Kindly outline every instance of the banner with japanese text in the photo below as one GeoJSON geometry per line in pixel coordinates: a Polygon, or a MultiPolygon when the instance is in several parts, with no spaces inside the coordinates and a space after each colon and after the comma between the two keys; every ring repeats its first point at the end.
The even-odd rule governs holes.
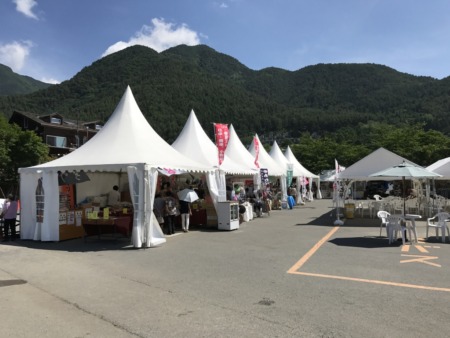
{"type": "Polygon", "coordinates": [[[216,145],[218,149],[218,157],[219,165],[221,165],[224,159],[225,149],[226,149],[229,138],[229,131],[228,126],[229,125],[225,124],[214,123],[215,135],[216,145]]]}
{"type": "Polygon", "coordinates": [[[260,171],[261,181],[261,185],[266,188],[269,183],[269,178],[268,169],[266,168],[261,168],[260,171]]]}
{"type": "Polygon", "coordinates": [[[254,142],[255,156],[255,160],[254,162],[256,167],[259,168],[259,161],[258,163],[259,155],[259,142],[257,137],[255,136],[253,140],[254,142]]]}

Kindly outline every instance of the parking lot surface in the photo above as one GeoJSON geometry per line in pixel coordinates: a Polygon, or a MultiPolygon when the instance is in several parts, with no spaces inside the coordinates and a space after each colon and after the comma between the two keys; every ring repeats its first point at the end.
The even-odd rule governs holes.
{"type": "Polygon", "coordinates": [[[3,311],[2,336],[9,337],[399,337],[447,337],[450,330],[450,244],[431,238],[425,241],[425,221],[418,221],[419,242],[402,246],[400,241],[389,246],[384,229],[380,238],[379,219],[358,218],[346,220],[343,226],[335,227],[331,200],[317,200],[290,210],[274,211],[269,215],[242,224],[237,231],[220,231],[207,227],[194,229],[188,233],[178,233],[167,238],[167,243],[159,247],[138,250],[131,248],[127,240],[91,239],[84,243],[82,239],[53,243],[21,241],[0,244],[0,301],[3,311]]]}

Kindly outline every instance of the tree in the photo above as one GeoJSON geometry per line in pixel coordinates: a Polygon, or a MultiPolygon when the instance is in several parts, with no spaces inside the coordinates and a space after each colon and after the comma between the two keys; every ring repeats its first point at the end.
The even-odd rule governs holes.
{"type": "Polygon", "coordinates": [[[9,124],[5,118],[0,117],[0,181],[1,187],[4,192],[18,192],[19,178],[18,169],[22,167],[27,167],[39,164],[49,160],[48,153],[48,147],[34,132],[28,131],[22,131],[17,125],[9,124]]]}

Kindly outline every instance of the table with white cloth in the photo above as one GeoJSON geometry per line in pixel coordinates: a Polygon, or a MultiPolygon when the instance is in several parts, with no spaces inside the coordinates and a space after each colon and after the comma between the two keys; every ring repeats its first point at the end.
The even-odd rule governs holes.
{"type": "Polygon", "coordinates": [[[415,237],[416,243],[417,241],[416,222],[415,223],[416,219],[421,219],[422,217],[421,215],[413,214],[406,214],[402,216],[406,224],[406,229],[410,231],[413,231],[415,237]]]}

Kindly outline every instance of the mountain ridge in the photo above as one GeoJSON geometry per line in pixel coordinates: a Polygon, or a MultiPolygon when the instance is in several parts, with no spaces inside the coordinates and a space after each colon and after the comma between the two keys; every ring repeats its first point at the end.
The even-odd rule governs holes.
{"type": "Polygon", "coordinates": [[[126,87],[130,86],[143,113],[157,132],[168,141],[173,141],[181,130],[191,109],[195,111],[199,120],[210,135],[212,131],[211,122],[232,123],[240,136],[246,137],[256,132],[260,135],[273,132],[295,138],[303,131],[323,134],[370,121],[385,121],[392,124],[407,123],[421,123],[426,128],[439,130],[446,133],[450,133],[450,77],[439,80],[431,77],[417,76],[399,72],[387,66],[372,64],[320,64],[308,66],[295,71],[271,67],[253,71],[233,57],[220,53],[205,45],[190,46],[180,45],[159,53],[150,48],[142,46],[133,46],[100,59],[85,67],[71,79],[29,94],[0,97],[0,112],[7,116],[14,110],[21,110],[43,115],[52,112],[59,112],[68,117],[89,120],[101,119],[106,120],[115,108],[126,87]]]}

